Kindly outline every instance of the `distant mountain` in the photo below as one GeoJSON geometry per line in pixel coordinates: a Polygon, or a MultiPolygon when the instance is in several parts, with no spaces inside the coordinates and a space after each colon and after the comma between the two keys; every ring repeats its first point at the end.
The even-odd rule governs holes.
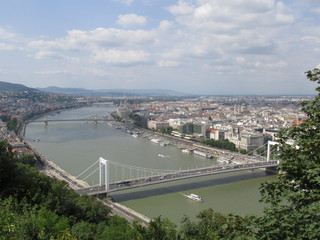
{"type": "Polygon", "coordinates": [[[21,84],[17,84],[6,82],[4,82],[0,81],[0,91],[36,91],[38,92],[39,90],[32,88],[27,87],[21,84]]]}
{"type": "Polygon", "coordinates": [[[85,95],[93,93],[91,92],[93,91],[79,88],[63,88],[52,86],[44,88],[37,88],[38,90],[46,92],[55,93],[63,94],[76,95],[85,95]]]}
{"type": "Polygon", "coordinates": [[[183,96],[188,95],[188,94],[170,90],[162,89],[105,89],[91,90],[79,88],[61,88],[53,86],[49,86],[51,87],[43,88],[38,88],[38,90],[54,93],[67,94],[73,95],[97,97],[106,96],[118,97],[123,96],[183,96]]]}

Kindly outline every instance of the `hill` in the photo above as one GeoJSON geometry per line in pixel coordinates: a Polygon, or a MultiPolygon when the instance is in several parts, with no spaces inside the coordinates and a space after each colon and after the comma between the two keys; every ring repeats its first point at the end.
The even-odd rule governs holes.
{"type": "Polygon", "coordinates": [[[36,89],[27,87],[21,84],[17,84],[6,82],[0,81],[0,91],[37,91],[38,93],[38,90],[36,89]]]}
{"type": "Polygon", "coordinates": [[[117,97],[126,96],[161,96],[184,96],[188,95],[188,94],[170,90],[162,89],[103,89],[91,90],[80,88],[61,88],[53,86],[49,86],[51,87],[43,88],[39,88],[37,89],[46,92],[65,94],[76,95],[96,97],[107,96],[117,97]]]}

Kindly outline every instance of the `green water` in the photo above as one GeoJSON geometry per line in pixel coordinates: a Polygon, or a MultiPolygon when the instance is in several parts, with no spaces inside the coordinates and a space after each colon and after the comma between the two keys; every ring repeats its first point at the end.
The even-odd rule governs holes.
{"type": "MultiPolygon", "coordinates": [[[[40,142],[31,142],[35,147],[49,159],[73,175],[77,176],[101,157],[116,162],[144,168],[177,170],[216,165],[216,160],[211,160],[185,153],[173,146],[165,147],[152,143],[146,138],[134,138],[130,135],[105,123],[94,124],[90,122],[49,122],[49,126],[44,126],[44,123],[30,123],[26,130],[26,138],[39,138],[40,142]]],[[[258,188],[261,182],[276,179],[275,175],[267,175],[264,171],[257,170],[253,172],[247,171],[196,178],[118,192],[111,195],[114,199],[131,208],[149,217],[164,216],[178,224],[184,215],[194,219],[200,210],[210,208],[223,213],[252,214],[261,215],[264,206],[259,202],[260,196],[258,188]],[[196,193],[203,198],[204,202],[200,203],[190,200],[182,194],[196,193]]],[[[110,107],[90,107],[62,112],[53,116],[48,116],[48,119],[65,119],[84,118],[95,115],[104,116],[116,108],[110,107]]],[[[142,174],[114,167],[110,174],[111,181],[130,178],[142,174]]],[[[98,171],[97,171],[85,180],[90,184],[98,184],[98,171]]],[[[98,168],[96,164],[79,178],[83,179],[98,168]]]]}

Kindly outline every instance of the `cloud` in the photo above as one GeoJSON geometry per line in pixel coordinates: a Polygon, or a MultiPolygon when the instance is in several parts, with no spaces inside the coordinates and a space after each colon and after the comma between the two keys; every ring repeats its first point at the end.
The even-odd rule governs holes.
{"type": "MultiPolygon", "coordinates": [[[[213,32],[213,33],[226,32],[224,33],[235,31],[239,32],[244,29],[250,29],[279,26],[293,23],[294,17],[283,3],[279,2],[277,3],[273,0],[262,0],[258,1],[252,0],[232,0],[228,1],[212,0],[204,0],[199,2],[188,11],[188,14],[182,15],[184,16],[177,15],[176,20],[182,25],[199,30],[213,32]]],[[[173,5],[168,10],[176,15],[177,11],[172,11],[172,9],[181,9],[181,0],[177,5],[173,5]]]]}
{"type": "Polygon", "coordinates": [[[270,63],[266,63],[258,62],[254,63],[255,67],[262,68],[267,68],[272,69],[279,68],[283,68],[288,66],[288,63],[284,61],[277,61],[279,62],[270,63]]]}
{"type": "Polygon", "coordinates": [[[143,26],[147,23],[147,19],[145,17],[136,15],[137,14],[127,14],[125,15],[119,15],[118,17],[117,24],[118,24],[125,27],[134,27],[143,26]]]}
{"type": "Polygon", "coordinates": [[[312,8],[310,11],[314,13],[320,14],[320,7],[316,7],[318,8],[312,8]]]}
{"type": "Polygon", "coordinates": [[[106,71],[105,70],[93,67],[91,68],[87,68],[86,71],[89,72],[89,73],[99,77],[108,77],[109,75],[110,74],[106,71]]]}
{"type": "Polygon", "coordinates": [[[35,71],[35,74],[42,75],[53,75],[64,74],[68,74],[71,72],[64,70],[48,70],[46,71],[35,71]]]}
{"type": "Polygon", "coordinates": [[[160,67],[176,67],[180,65],[181,64],[177,61],[169,60],[161,60],[157,62],[157,65],[160,67]]]}
{"type": "Polygon", "coordinates": [[[59,60],[59,59],[63,59],[64,57],[61,53],[52,51],[40,51],[38,52],[34,55],[35,59],[42,59],[47,58],[59,60]]]}
{"type": "Polygon", "coordinates": [[[193,6],[188,4],[187,2],[180,0],[179,0],[177,5],[173,5],[167,8],[169,12],[170,12],[175,15],[184,15],[189,14],[193,12],[193,6]]]}
{"type": "Polygon", "coordinates": [[[109,49],[111,50],[103,51],[96,51],[94,59],[97,61],[120,66],[124,66],[141,64],[146,63],[149,61],[150,54],[145,51],[141,50],[125,50],[109,49]]]}
{"type": "Polygon", "coordinates": [[[16,39],[18,37],[17,34],[14,33],[8,30],[1,28],[0,29],[0,39],[16,39]]]}
{"type": "Polygon", "coordinates": [[[118,2],[126,5],[128,6],[135,0],[113,0],[114,2],[118,2]]]}
{"type": "Polygon", "coordinates": [[[10,51],[19,49],[18,47],[12,44],[1,43],[0,41],[0,51],[10,51]]]}

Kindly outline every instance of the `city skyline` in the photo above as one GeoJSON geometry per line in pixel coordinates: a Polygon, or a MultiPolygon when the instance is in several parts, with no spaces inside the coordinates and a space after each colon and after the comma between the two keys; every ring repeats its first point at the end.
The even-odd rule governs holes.
{"type": "Polygon", "coordinates": [[[182,1],[160,0],[128,0],[92,1],[58,0],[53,2],[37,0],[26,1],[14,0],[0,3],[0,81],[4,81],[21,84],[31,87],[43,87],[54,86],[66,88],[103,89],[169,89],[187,93],[220,95],[225,94],[313,94],[315,85],[306,80],[304,72],[320,66],[320,26],[320,3],[316,0],[300,0],[286,1],[264,0],[257,1],[251,0],[197,0],[182,1]]]}

